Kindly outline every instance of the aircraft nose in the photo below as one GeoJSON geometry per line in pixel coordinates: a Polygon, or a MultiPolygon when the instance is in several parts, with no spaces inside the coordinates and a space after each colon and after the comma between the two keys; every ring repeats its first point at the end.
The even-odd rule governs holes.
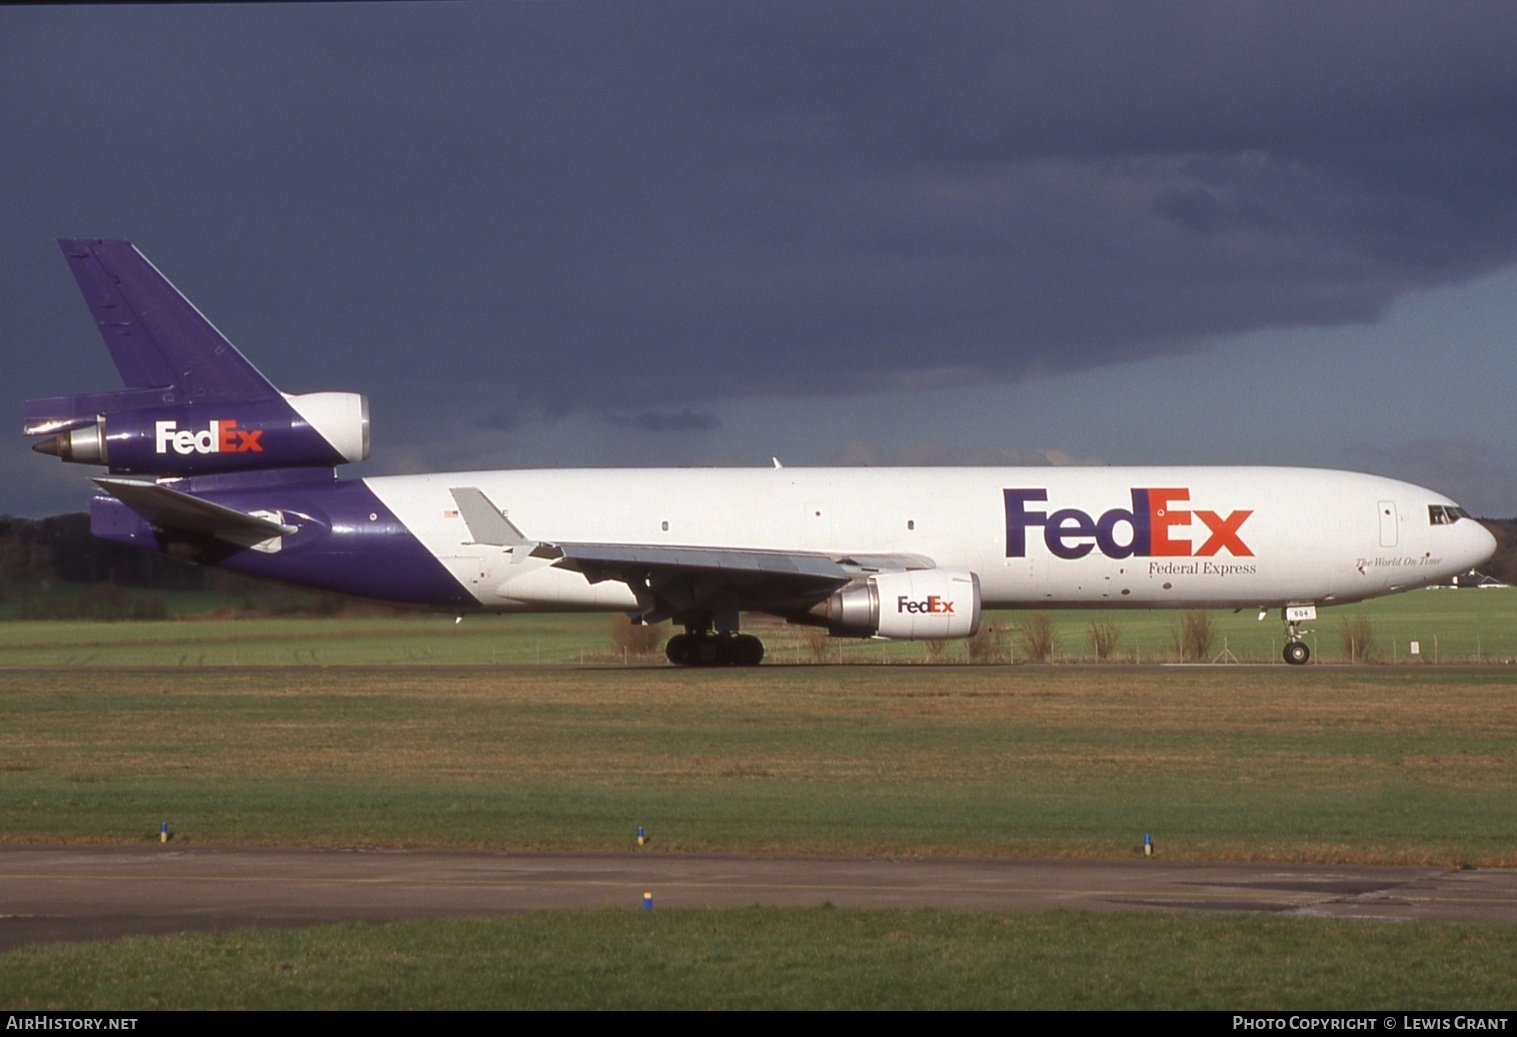
{"type": "Polygon", "coordinates": [[[1469,521],[1464,537],[1463,552],[1467,560],[1463,565],[1466,570],[1478,567],[1490,559],[1496,552],[1499,545],[1493,534],[1483,525],[1477,521],[1469,521]]]}

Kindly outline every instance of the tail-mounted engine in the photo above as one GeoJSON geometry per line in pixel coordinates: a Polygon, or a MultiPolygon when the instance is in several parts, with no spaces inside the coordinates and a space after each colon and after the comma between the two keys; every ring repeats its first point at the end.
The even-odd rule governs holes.
{"type": "Polygon", "coordinates": [[[935,640],[971,637],[978,631],[981,599],[978,576],[972,572],[932,569],[879,573],[845,586],[811,609],[804,621],[825,625],[834,636],[935,640]]]}
{"type": "Polygon", "coordinates": [[[106,466],[114,473],[173,477],[282,468],[325,467],[366,459],[369,452],[369,407],[363,395],[343,392],[285,394],[267,380],[130,242],[94,239],[65,239],[58,242],[126,389],[32,400],[26,403],[24,434],[42,438],[32,448],[70,462],[106,466]]]}
{"type": "Polygon", "coordinates": [[[299,395],[279,394],[271,399],[206,403],[164,403],[175,398],[172,392],[129,390],[28,401],[24,431],[28,436],[48,436],[32,445],[35,451],[55,455],[67,462],[105,466],[115,473],[144,473],[158,475],[193,475],[262,469],[318,466],[327,467],[364,460],[370,452],[369,413],[366,397],[356,393],[322,392],[299,395]]]}

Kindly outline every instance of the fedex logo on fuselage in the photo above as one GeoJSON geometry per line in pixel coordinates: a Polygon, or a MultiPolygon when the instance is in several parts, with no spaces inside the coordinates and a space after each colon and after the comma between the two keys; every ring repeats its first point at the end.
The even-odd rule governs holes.
{"type": "Polygon", "coordinates": [[[237,428],[236,420],[213,420],[208,428],[199,430],[179,430],[174,420],[160,420],[155,423],[155,453],[166,454],[171,447],[179,455],[223,453],[264,452],[260,440],[263,429],[243,430],[237,428]]]}
{"type": "Polygon", "coordinates": [[[954,614],[954,601],[937,595],[930,595],[924,600],[913,600],[907,596],[898,596],[898,613],[925,614],[954,614]]]}
{"type": "Polygon", "coordinates": [[[1237,558],[1254,555],[1238,532],[1253,510],[1234,510],[1224,517],[1219,512],[1188,508],[1189,488],[1131,488],[1131,509],[1113,508],[1096,517],[1077,508],[1063,508],[1050,513],[1028,507],[1049,498],[1046,488],[1005,488],[1006,557],[1026,557],[1028,528],[1041,526],[1047,551],[1062,559],[1078,559],[1097,549],[1109,558],[1148,557],[1207,557],[1225,551],[1237,558]],[[1206,534],[1199,545],[1185,534],[1193,532],[1206,534]]]}

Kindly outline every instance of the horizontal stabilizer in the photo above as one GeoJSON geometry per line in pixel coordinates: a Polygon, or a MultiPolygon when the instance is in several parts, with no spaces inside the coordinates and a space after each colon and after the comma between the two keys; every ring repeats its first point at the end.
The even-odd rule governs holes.
{"type": "Polygon", "coordinates": [[[103,476],[92,479],[96,484],[154,526],[162,529],[209,534],[225,539],[271,538],[296,533],[298,528],[274,520],[238,511],[158,484],[154,481],[103,476]]]}

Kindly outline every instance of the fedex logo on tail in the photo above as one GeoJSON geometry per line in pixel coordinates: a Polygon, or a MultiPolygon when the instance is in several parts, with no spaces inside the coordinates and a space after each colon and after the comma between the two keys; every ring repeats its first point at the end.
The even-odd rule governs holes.
{"type": "Polygon", "coordinates": [[[1208,557],[1225,551],[1237,558],[1254,555],[1239,532],[1253,510],[1236,510],[1223,517],[1219,512],[1189,508],[1189,488],[1131,488],[1131,509],[1113,508],[1096,517],[1074,507],[1052,511],[1032,510],[1030,506],[1049,499],[1044,488],[1004,488],[1007,557],[1026,557],[1028,528],[1041,527],[1048,552],[1062,559],[1079,559],[1097,548],[1108,558],[1149,557],[1208,557]]]}
{"type": "Polygon", "coordinates": [[[238,429],[236,420],[213,420],[208,428],[199,430],[179,430],[174,420],[160,420],[155,423],[155,453],[166,454],[171,448],[179,455],[225,453],[264,452],[260,440],[263,429],[246,430],[238,429]]]}

